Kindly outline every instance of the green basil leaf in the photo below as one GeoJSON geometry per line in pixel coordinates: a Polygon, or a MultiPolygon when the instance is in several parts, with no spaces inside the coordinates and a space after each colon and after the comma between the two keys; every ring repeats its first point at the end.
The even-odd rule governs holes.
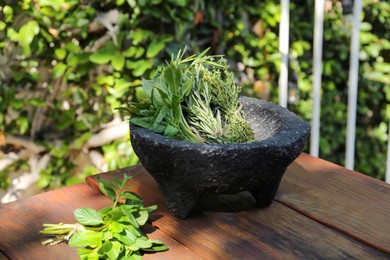
{"type": "Polygon", "coordinates": [[[124,244],[128,246],[133,245],[135,241],[137,238],[138,237],[130,232],[131,231],[126,230],[124,232],[118,233],[113,233],[113,236],[118,240],[124,244]]]}
{"type": "Polygon", "coordinates": [[[148,129],[150,129],[151,123],[152,122],[150,122],[152,118],[150,117],[132,117],[130,120],[132,123],[138,126],[148,129]]]}
{"type": "Polygon", "coordinates": [[[106,231],[101,231],[102,233],[102,240],[105,241],[111,240],[113,237],[112,231],[111,233],[109,230],[104,230],[106,231]]]}
{"type": "Polygon", "coordinates": [[[135,243],[139,248],[143,249],[152,247],[152,242],[150,240],[146,240],[138,238],[135,242],[135,243]]]}
{"type": "Polygon", "coordinates": [[[165,117],[169,112],[169,108],[167,107],[162,107],[157,115],[154,120],[151,126],[151,129],[154,130],[156,129],[158,125],[162,122],[165,117]]]}
{"type": "Polygon", "coordinates": [[[123,212],[121,211],[120,207],[115,207],[117,208],[113,208],[108,215],[109,215],[112,221],[118,221],[123,216],[123,212]]]}
{"type": "Polygon", "coordinates": [[[122,205],[121,209],[124,214],[127,218],[128,222],[131,223],[134,227],[139,228],[138,222],[137,221],[133,215],[133,209],[132,211],[129,207],[123,206],[122,205]]]}
{"type": "Polygon", "coordinates": [[[86,256],[84,257],[88,258],[88,255],[93,252],[93,249],[85,248],[79,248],[78,247],[77,252],[81,259],[83,259],[82,257],[86,256]]]}
{"type": "Polygon", "coordinates": [[[104,255],[102,254],[106,254],[112,249],[112,245],[113,246],[111,242],[108,241],[106,242],[99,248],[98,253],[104,255]]]}
{"type": "Polygon", "coordinates": [[[140,226],[144,225],[147,221],[149,216],[149,212],[146,210],[140,210],[134,213],[133,214],[137,221],[140,226]]]}
{"type": "Polygon", "coordinates": [[[157,205],[151,205],[153,206],[146,207],[145,210],[147,210],[149,213],[157,209],[157,205]]]}
{"type": "Polygon", "coordinates": [[[152,246],[151,247],[142,249],[143,251],[150,252],[156,252],[165,251],[169,249],[164,243],[158,240],[149,240],[152,244],[152,246]]]}
{"type": "Polygon", "coordinates": [[[76,233],[70,238],[69,242],[69,246],[74,247],[96,247],[101,245],[102,241],[102,234],[103,233],[90,230],[83,230],[76,233]]]}
{"type": "Polygon", "coordinates": [[[100,214],[104,215],[105,214],[106,214],[112,210],[112,207],[105,207],[99,210],[100,214]]]}
{"type": "Polygon", "coordinates": [[[164,135],[165,136],[171,138],[172,138],[178,133],[178,129],[170,125],[169,125],[165,128],[164,135]]]}
{"type": "Polygon", "coordinates": [[[110,224],[110,228],[111,232],[116,233],[121,233],[125,228],[126,227],[122,224],[118,222],[114,221],[110,224]]]}
{"type": "Polygon", "coordinates": [[[116,196],[116,194],[115,189],[113,189],[104,185],[103,183],[99,182],[99,188],[102,193],[107,197],[113,201],[115,200],[116,196]]]}
{"type": "Polygon", "coordinates": [[[103,223],[103,220],[100,213],[97,211],[91,208],[79,208],[74,211],[74,215],[76,219],[80,224],[85,225],[95,226],[103,223]]]}
{"type": "Polygon", "coordinates": [[[122,184],[122,181],[119,179],[115,177],[111,177],[109,178],[119,186],[123,185],[122,184]]]}
{"type": "Polygon", "coordinates": [[[124,193],[123,193],[121,197],[125,199],[139,202],[142,202],[142,199],[136,194],[132,192],[126,192],[124,193]]]}
{"type": "Polygon", "coordinates": [[[123,176],[124,183],[126,183],[133,178],[131,177],[133,176],[129,176],[125,173],[123,176]]]}
{"type": "Polygon", "coordinates": [[[128,259],[131,260],[142,260],[142,256],[140,252],[139,251],[133,252],[132,252],[131,256],[130,254],[128,259]]]}
{"type": "Polygon", "coordinates": [[[116,185],[108,181],[107,180],[100,177],[98,177],[99,184],[100,183],[105,184],[103,185],[112,189],[115,190],[118,188],[115,186],[116,185]]]}
{"type": "Polygon", "coordinates": [[[122,250],[123,250],[123,246],[118,242],[117,241],[113,241],[111,244],[111,249],[107,252],[104,254],[110,259],[118,259],[119,256],[122,250]]]}

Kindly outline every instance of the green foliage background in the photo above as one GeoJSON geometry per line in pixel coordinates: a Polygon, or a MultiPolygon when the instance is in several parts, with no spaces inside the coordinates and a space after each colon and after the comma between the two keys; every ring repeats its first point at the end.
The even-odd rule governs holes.
{"type": "MultiPolygon", "coordinates": [[[[27,0],[19,1],[5,0],[0,5],[0,136],[22,136],[46,148],[38,155],[50,154],[51,158],[48,167],[41,171],[40,188],[52,188],[81,181],[88,175],[99,171],[91,165],[77,171],[74,158],[83,151],[83,144],[104,125],[119,116],[114,108],[141,95],[140,86],[141,77],[150,78],[158,66],[173,53],[187,45],[192,52],[199,52],[211,45],[213,54],[225,54],[245,94],[277,102],[277,84],[280,61],[278,50],[278,29],[280,17],[280,2],[268,0],[259,1],[149,0],[102,0],[27,0]]],[[[364,11],[361,38],[356,148],[356,170],[384,180],[390,109],[388,104],[390,100],[390,5],[389,1],[363,0],[364,11]]],[[[351,26],[342,12],[341,2],[327,0],[324,27],[323,84],[322,91],[320,157],[344,165],[345,135],[347,100],[347,88],[351,26]]],[[[299,100],[288,107],[308,121],[312,115],[312,79],[313,1],[291,0],[290,31],[291,75],[295,75],[299,93],[299,100]]],[[[127,137],[93,149],[103,154],[111,169],[132,165],[137,162],[127,137]]],[[[28,166],[28,158],[23,158],[0,172],[0,187],[7,188],[9,184],[9,173],[28,166]]],[[[2,156],[11,151],[18,152],[23,148],[4,144],[2,156]]]]}

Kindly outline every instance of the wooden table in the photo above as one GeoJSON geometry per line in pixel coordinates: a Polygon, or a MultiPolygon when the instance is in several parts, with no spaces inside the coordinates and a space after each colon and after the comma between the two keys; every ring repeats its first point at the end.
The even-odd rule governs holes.
{"type": "MultiPolygon", "coordinates": [[[[112,176],[120,176],[123,171],[135,177],[131,181],[136,187],[134,191],[141,195],[146,205],[158,204],[158,208],[152,215],[146,230],[149,237],[162,240],[169,246],[170,250],[165,252],[145,255],[144,259],[328,259],[390,259],[390,185],[303,153],[288,169],[284,177],[274,202],[269,208],[259,209],[255,207],[253,198],[246,192],[233,195],[205,196],[199,206],[203,211],[186,220],[175,219],[168,211],[166,204],[155,182],[142,166],[136,166],[101,174],[105,178],[112,176]]],[[[87,179],[88,184],[80,184],[71,186],[0,206],[0,259],[77,259],[76,250],[63,244],[46,248],[39,243],[45,238],[38,233],[44,223],[74,223],[73,210],[79,207],[92,207],[97,209],[110,204],[109,200],[89,186],[96,187],[96,176],[87,179]]]]}

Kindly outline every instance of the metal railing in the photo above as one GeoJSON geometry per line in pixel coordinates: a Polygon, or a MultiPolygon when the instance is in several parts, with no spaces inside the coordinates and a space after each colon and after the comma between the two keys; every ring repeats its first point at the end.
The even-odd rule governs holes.
{"type": "MultiPolygon", "coordinates": [[[[350,62],[348,84],[348,102],[347,131],[345,161],[345,167],[352,170],[354,169],[355,146],[356,130],[356,119],[358,84],[359,54],[359,41],[362,7],[362,0],[353,0],[352,28],[352,34],[350,52],[350,62]]],[[[324,19],[324,8],[325,4],[324,0],[315,0],[315,8],[313,52],[313,116],[311,124],[312,129],[310,143],[310,154],[318,158],[319,155],[320,126],[321,94],[322,64],[323,27],[324,19]]],[[[279,50],[281,54],[281,67],[279,79],[279,104],[287,108],[288,76],[289,34],[289,10],[290,0],[281,0],[281,17],[279,33],[279,50]]],[[[386,182],[390,184],[390,138],[388,138],[386,173],[386,182]]]]}

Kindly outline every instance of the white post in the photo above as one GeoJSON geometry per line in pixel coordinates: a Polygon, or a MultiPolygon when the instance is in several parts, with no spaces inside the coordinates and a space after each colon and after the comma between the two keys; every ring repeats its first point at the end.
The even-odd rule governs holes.
{"type": "Polygon", "coordinates": [[[348,85],[348,108],[347,129],[346,152],[345,164],[346,168],[353,170],[354,168],[355,142],[357,101],[358,85],[359,54],[360,36],[360,29],[362,6],[362,0],[355,0],[354,4],[352,24],[352,35],[351,42],[350,61],[349,74],[348,85]]]}
{"type": "Polygon", "coordinates": [[[387,153],[386,170],[386,172],[385,181],[390,184],[390,122],[389,120],[388,136],[387,153]]]}
{"type": "Polygon", "coordinates": [[[281,66],[279,80],[279,106],[287,107],[288,80],[288,65],[289,43],[289,8],[290,0],[281,0],[281,17],[279,31],[279,51],[281,54],[281,66]]]}
{"type": "Polygon", "coordinates": [[[315,17],[313,51],[313,109],[312,126],[311,135],[310,152],[312,156],[319,157],[319,147],[320,125],[320,101],[321,89],[322,67],[322,60],[323,38],[323,32],[324,10],[324,0],[315,0],[315,17]]]}

